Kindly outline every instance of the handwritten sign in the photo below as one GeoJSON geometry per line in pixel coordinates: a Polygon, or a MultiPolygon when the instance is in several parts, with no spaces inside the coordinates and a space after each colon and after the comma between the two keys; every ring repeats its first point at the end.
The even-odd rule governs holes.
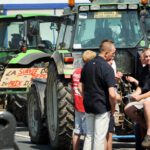
{"type": "Polygon", "coordinates": [[[47,77],[47,69],[45,68],[7,68],[4,73],[0,82],[0,88],[26,88],[31,86],[32,80],[32,79],[37,78],[46,79],[47,77]]]}

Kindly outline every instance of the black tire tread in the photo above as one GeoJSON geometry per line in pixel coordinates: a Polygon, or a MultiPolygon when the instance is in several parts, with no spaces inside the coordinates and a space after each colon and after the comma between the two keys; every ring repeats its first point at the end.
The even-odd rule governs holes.
{"type": "MultiPolygon", "coordinates": [[[[39,123],[38,121],[38,127],[39,125],[38,130],[36,136],[32,135],[32,134],[31,130],[33,130],[29,128],[29,124],[28,127],[29,131],[29,135],[31,139],[31,142],[35,144],[47,144],[49,139],[48,138],[48,132],[46,127],[44,126],[43,125],[43,118],[41,118],[41,113],[39,112],[39,115],[36,116],[40,117],[38,119],[39,123]]],[[[28,95],[28,102],[30,99],[31,95],[35,96],[36,98],[37,99],[38,99],[36,88],[32,87],[31,87],[29,92],[28,95]]],[[[28,118],[28,124],[30,120],[28,118]]],[[[38,105],[39,105],[38,101],[37,104],[38,105]]],[[[40,109],[38,109],[39,110],[40,112],[40,109]]],[[[28,111],[27,112],[28,114],[28,111]]]]}
{"type": "MultiPolygon", "coordinates": [[[[58,107],[58,115],[57,117],[59,122],[58,125],[59,130],[58,136],[57,134],[59,140],[58,143],[50,140],[51,144],[54,149],[69,150],[71,146],[72,137],[72,133],[74,126],[74,109],[72,95],[71,91],[71,87],[68,82],[63,79],[60,79],[57,74],[56,68],[54,64],[51,64],[49,70],[48,74],[50,75],[49,77],[49,81],[51,81],[53,74],[55,74],[57,82],[56,81],[57,92],[57,96],[58,106],[55,107],[58,107]],[[53,73],[52,74],[52,75],[49,74],[53,73]]],[[[47,85],[47,88],[50,86],[48,85],[47,85]]],[[[47,91],[48,92],[49,89],[48,88],[47,91]]],[[[49,83],[48,81],[47,83],[49,83]]]]}

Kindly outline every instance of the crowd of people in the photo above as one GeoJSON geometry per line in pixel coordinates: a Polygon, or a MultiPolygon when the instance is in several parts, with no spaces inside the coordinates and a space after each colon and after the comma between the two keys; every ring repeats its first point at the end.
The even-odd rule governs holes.
{"type": "MultiPolygon", "coordinates": [[[[114,114],[117,102],[122,100],[122,97],[118,93],[116,88],[117,80],[122,78],[123,74],[117,71],[114,59],[116,51],[115,44],[110,40],[105,40],[100,43],[99,49],[99,53],[88,50],[83,53],[82,58],[84,63],[83,67],[77,68],[74,72],[72,76],[73,85],[73,89],[75,108],[75,128],[73,134],[73,150],[79,150],[80,144],[80,138],[82,134],[84,138],[83,150],[112,150],[112,136],[114,132],[114,114]]],[[[127,116],[137,124],[140,126],[141,135],[143,138],[141,143],[142,147],[146,148],[150,148],[150,108],[149,110],[150,102],[150,49],[144,49],[140,56],[141,62],[143,66],[142,70],[138,79],[129,76],[125,78],[127,81],[132,82],[136,85],[136,90],[131,94],[129,96],[131,102],[126,105],[124,110],[127,116]]]]}

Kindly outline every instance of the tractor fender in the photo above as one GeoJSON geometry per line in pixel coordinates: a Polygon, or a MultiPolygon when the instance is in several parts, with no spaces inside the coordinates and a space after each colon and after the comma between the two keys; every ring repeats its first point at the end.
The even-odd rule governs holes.
{"type": "Polygon", "coordinates": [[[9,65],[17,64],[22,65],[27,65],[35,61],[36,60],[45,58],[50,59],[50,54],[45,53],[39,50],[31,49],[33,50],[27,50],[26,52],[22,52],[17,55],[14,57],[9,61],[9,65]]]}
{"type": "Polygon", "coordinates": [[[42,118],[44,115],[45,106],[44,108],[45,105],[44,104],[45,93],[46,85],[46,79],[33,79],[32,82],[32,86],[34,86],[36,90],[38,95],[38,99],[37,100],[39,101],[39,105],[41,113],[42,118]]]}
{"type": "Polygon", "coordinates": [[[59,75],[64,74],[64,68],[63,55],[64,53],[68,53],[68,51],[66,50],[62,50],[60,51],[58,50],[54,52],[51,56],[51,62],[49,63],[54,62],[55,64],[59,75]]]}

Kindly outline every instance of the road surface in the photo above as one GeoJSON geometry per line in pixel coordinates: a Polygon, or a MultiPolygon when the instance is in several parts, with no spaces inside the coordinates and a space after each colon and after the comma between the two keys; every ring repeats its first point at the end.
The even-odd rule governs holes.
{"type": "MultiPolygon", "coordinates": [[[[50,145],[40,145],[32,144],[30,141],[30,139],[28,131],[26,127],[22,126],[18,126],[16,129],[15,136],[15,140],[20,150],[53,150],[50,147],[50,145]]],[[[135,143],[133,142],[123,142],[113,141],[113,150],[135,150],[135,143]]]]}

